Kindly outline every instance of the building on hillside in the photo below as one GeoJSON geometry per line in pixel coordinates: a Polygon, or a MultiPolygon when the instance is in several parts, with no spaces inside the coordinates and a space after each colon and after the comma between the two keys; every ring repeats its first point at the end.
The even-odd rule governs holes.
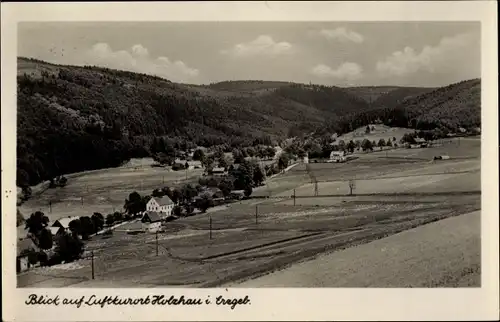
{"type": "Polygon", "coordinates": [[[16,265],[16,272],[18,273],[23,272],[28,270],[31,266],[29,259],[30,254],[40,251],[38,247],[31,238],[24,238],[17,241],[16,265]]]}
{"type": "Polygon", "coordinates": [[[146,211],[149,212],[156,212],[160,213],[162,218],[166,218],[172,215],[172,212],[175,204],[174,203],[168,196],[164,196],[162,197],[152,197],[148,202],[146,205],[146,211]]]}
{"type": "Polygon", "coordinates": [[[337,163],[341,162],[345,162],[346,160],[346,155],[345,151],[332,151],[330,155],[330,162],[337,162],[337,163]]]}
{"type": "MultiPolygon", "coordinates": [[[[63,232],[64,231],[69,231],[69,223],[74,220],[79,220],[79,217],[75,216],[73,217],[69,217],[61,218],[55,221],[51,226],[52,227],[60,228],[56,231],[59,233],[63,232]]],[[[55,231],[55,228],[53,231],[51,228],[51,232],[55,231]]]]}
{"type": "Polygon", "coordinates": [[[229,171],[228,172],[231,176],[236,177],[240,174],[240,164],[233,164],[229,167],[229,171]]]}
{"type": "Polygon", "coordinates": [[[428,142],[423,138],[415,138],[416,145],[421,148],[424,148],[428,146],[428,142]]]}
{"type": "Polygon", "coordinates": [[[243,199],[245,195],[244,192],[244,190],[235,190],[230,192],[230,198],[234,199],[239,200],[243,199]]]}
{"type": "Polygon", "coordinates": [[[64,228],[57,226],[53,226],[49,227],[50,232],[51,232],[53,237],[55,237],[64,232],[65,230],[64,228]]]}
{"type": "Polygon", "coordinates": [[[161,228],[162,224],[162,219],[160,215],[160,213],[153,211],[147,211],[143,216],[141,219],[142,226],[144,231],[149,232],[153,232],[153,233],[157,232],[162,229],[161,228]]]}
{"type": "Polygon", "coordinates": [[[209,174],[213,176],[220,177],[227,175],[227,171],[222,167],[216,167],[209,171],[209,174]]]}

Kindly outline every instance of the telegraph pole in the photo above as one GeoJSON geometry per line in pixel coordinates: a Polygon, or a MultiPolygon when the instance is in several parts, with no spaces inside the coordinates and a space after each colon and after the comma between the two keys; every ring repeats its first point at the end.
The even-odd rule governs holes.
{"type": "Polygon", "coordinates": [[[95,278],[94,269],[94,251],[91,251],[91,264],[92,276],[92,280],[96,279],[95,278]]]}
{"type": "Polygon", "coordinates": [[[293,199],[294,207],[296,204],[296,189],[294,189],[293,199]]]}
{"type": "Polygon", "coordinates": [[[255,222],[257,226],[258,223],[258,205],[256,205],[255,212],[255,222]]]}
{"type": "Polygon", "coordinates": [[[81,198],[81,203],[83,207],[83,195],[81,198]]]}
{"type": "Polygon", "coordinates": [[[156,256],[158,256],[158,229],[156,232],[156,256]]]}
{"type": "Polygon", "coordinates": [[[53,202],[49,201],[49,210],[50,214],[52,211],[52,203],[53,202]]]}
{"type": "Polygon", "coordinates": [[[210,215],[209,216],[209,237],[211,241],[212,238],[212,219],[210,215]]]}

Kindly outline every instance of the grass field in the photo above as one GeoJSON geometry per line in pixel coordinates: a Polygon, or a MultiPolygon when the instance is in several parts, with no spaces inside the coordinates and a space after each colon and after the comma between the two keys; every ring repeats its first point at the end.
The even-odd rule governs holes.
{"type": "Polygon", "coordinates": [[[100,212],[104,214],[110,213],[116,210],[122,210],[125,200],[131,192],[136,191],[142,194],[151,194],[153,189],[168,186],[176,186],[186,182],[186,175],[188,182],[197,182],[203,170],[199,169],[184,171],[169,171],[163,168],[152,167],[146,161],[143,165],[135,166],[126,166],[118,168],[100,170],[68,175],[68,184],[64,188],[48,189],[40,194],[36,195],[19,207],[20,211],[26,216],[37,210],[41,210],[48,216],[51,221],[62,217],[90,215],[94,212],[100,212]],[[49,208],[49,201],[52,201],[52,212],[49,208]]]}
{"type": "MultiPolygon", "coordinates": [[[[250,278],[271,272],[326,252],[335,251],[371,242],[428,223],[481,210],[479,141],[471,141],[458,147],[450,145],[440,148],[457,151],[456,156],[476,153],[475,158],[453,159],[440,161],[404,159],[400,157],[391,159],[371,153],[354,161],[342,164],[310,164],[316,176],[324,180],[318,184],[320,196],[314,197],[310,178],[303,165],[298,165],[286,173],[268,180],[268,185],[254,190],[254,195],[269,196],[273,198],[252,199],[212,209],[207,213],[179,219],[165,224],[166,231],[159,234],[157,247],[155,235],[144,233],[132,235],[121,229],[108,238],[97,236],[87,243],[87,254],[94,250],[96,280],[90,280],[91,265],[88,258],[73,263],[35,269],[18,275],[18,287],[84,287],[108,285],[114,287],[156,287],[161,286],[212,287],[250,278]],[[356,196],[345,196],[348,191],[347,179],[356,178],[356,196]],[[290,199],[294,188],[300,198],[290,199]]],[[[123,205],[123,201],[132,190],[148,192],[162,184],[161,176],[166,175],[166,186],[183,179],[184,172],[165,172],[157,168],[144,167],[139,170],[121,168],[73,176],[66,188],[47,191],[26,204],[41,205],[52,198],[59,197],[61,201],[54,209],[68,209],[59,213],[76,213],[77,200],[70,204],[67,200],[83,194],[91,203],[78,209],[90,213],[99,205],[123,205]],[[101,200],[108,192],[113,197],[101,200]]],[[[429,247],[430,257],[416,252],[413,258],[407,260],[404,254],[392,260],[390,269],[401,268],[404,276],[408,276],[409,268],[420,265],[437,256],[447,259],[441,264],[431,265],[427,271],[417,271],[416,277],[390,279],[382,266],[384,255],[367,257],[375,264],[372,275],[381,277],[379,283],[404,286],[421,285],[440,286],[452,284],[474,284],[477,278],[461,274],[458,255],[451,245],[462,245],[458,233],[450,243],[437,232],[429,247]],[[451,279],[441,282],[448,274],[451,279]]],[[[350,285],[377,286],[376,279],[363,279],[355,268],[369,251],[353,251],[359,258],[347,257],[340,274],[347,274],[350,270],[353,275],[344,281],[350,285]]],[[[463,247],[459,247],[473,263],[476,245],[465,234],[463,247]]],[[[478,227],[471,224],[469,233],[479,235],[478,227]]],[[[421,233],[409,233],[401,236],[413,236],[411,241],[417,240],[421,233]]],[[[188,173],[188,180],[195,180],[198,172],[192,171],[188,173]]],[[[479,272],[479,268],[471,264],[467,269],[474,273],[479,272]]],[[[432,234],[422,233],[422,243],[432,234]]],[[[416,152],[412,149],[400,149],[408,154],[416,152]]],[[[396,247],[397,242],[389,242],[388,247],[396,247]]],[[[305,278],[303,284],[314,283],[305,278]]]]}
{"type": "Polygon", "coordinates": [[[313,260],[297,264],[284,270],[238,284],[231,283],[226,286],[233,287],[477,287],[481,287],[480,268],[481,261],[480,230],[480,211],[447,219],[403,232],[368,244],[321,256],[313,260]]]}

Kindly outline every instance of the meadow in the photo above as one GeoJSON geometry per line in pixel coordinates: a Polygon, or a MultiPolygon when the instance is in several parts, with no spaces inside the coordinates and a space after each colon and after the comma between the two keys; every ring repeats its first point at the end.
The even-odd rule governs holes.
{"type": "MultiPolygon", "coordinates": [[[[421,233],[400,233],[419,226],[481,210],[479,148],[472,148],[475,157],[459,158],[471,153],[470,146],[461,143],[460,148],[449,144],[445,152],[456,151],[457,158],[442,161],[392,159],[372,154],[344,164],[311,164],[312,171],[325,181],[318,182],[319,196],[314,196],[310,179],[303,165],[297,165],[288,172],[268,180],[268,186],[256,188],[254,193],[272,197],[251,199],[211,209],[207,212],[165,223],[165,231],[156,235],[148,233],[129,234],[125,229],[117,229],[112,236],[94,236],[87,244],[86,257],[74,263],[35,269],[18,275],[18,287],[84,287],[99,286],[126,287],[214,287],[251,279],[330,252],[333,259],[347,247],[357,256],[367,252],[361,245],[399,233],[385,242],[389,248],[395,249],[397,243],[412,244],[421,233]],[[355,195],[349,197],[347,181],[356,177],[355,195]],[[93,250],[96,278],[92,281],[90,255],[93,250]],[[291,198],[294,188],[298,198],[291,198]]],[[[436,234],[429,250],[433,254],[407,262],[404,256],[394,259],[394,267],[400,267],[404,273],[391,280],[381,267],[384,257],[371,256],[366,258],[375,264],[372,275],[394,287],[426,285],[435,286],[460,283],[476,285],[477,278],[465,278],[470,282],[460,282],[462,269],[478,272],[477,260],[480,249],[474,239],[481,232],[472,224],[464,241],[459,241],[459,235],[454,235],[451,242],[436,234]],[[439,250],[454,243],[464,243],[463,251],[470,261],[461,266],[457,264],[457,253],[451,250],[439,250]],[[407,264],[418,271],[416,279],[399,277],[408,275],[409,269],[407,264]],[[437,257],[443,261],[443,265],[431,265],[424,269],[430,260],[437,257]]],[[[98,174],[84,174],[72,177],[67,187],[50,191],[52,199],[57,191],[65,197],[81,194],[95,199],[108,192],[118,200],[126,197],[130,190],[149,191],[163,183],[159,179],[165,174],[169,185],[182,181],[183,172],[165,172],[159,168],[143,167],[142,170],[130,169],[114,169],[98,174]],[[94,188],[85,195],[86,185],[94,188]],[[136,189],[142,180],[144,190],[136,189]]],[[[361,278],[362,273],[355,273],[341,285],[377,286],[377,279],[361,278]]],[[[356,269],[347,261],[339,276],[344,276],[350,267],[356,269]]],[[[312,283],[310,279],[300,279],[301,273],[296,273],[298,283],[312,283]]],[[[193,169],[188,175],[188,180],[193,180],[198,173],[193,169]]],[[[415,153],[415,149],[401,149],[399,153],[415,153]]],[[[432,156],[436,149],[419,149],[432,156]]],[[[289,286],[296,285],[287,277],[282,280],[289,286]]],[[[421,244],[432,234],[422,233],[421,244]]],[[[324,286],[338,285],[326,279],[324,286]]],[[[480,141],[472,141],[467,143],[477,147],[480,141]]],[[[353,255],[345,255],[347,259],[354,261],[353,255]]],[[[420,256],[413,246],[414,254],[420,256]]],[[[373,251],[373,246],[365,246],[373,251]]]]}

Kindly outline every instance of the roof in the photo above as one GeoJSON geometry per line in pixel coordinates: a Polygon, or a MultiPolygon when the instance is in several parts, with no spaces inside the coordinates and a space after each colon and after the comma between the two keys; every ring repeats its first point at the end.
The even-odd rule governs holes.
{"type": "Polygon", "coordinates": [[[148,211],[150,212],[146,212],[141,220],[143,222],[158,222],[162,220],[160,214],[157,212],[148,211]]]}
{"type": "Polygon", "coordinates": [[[332,151],[330,155],[343,155],[346,153],[343,151],[332,151]]]}
{"type": "Polygon", "coordinates": [[[426,140],[422,138],[415,138],[415,142],[419,143],[423,143],[427,141],[426,140]]]}
{"type": "Polygon", "coordinates": [[[49,227],[50,232],[51,230],[52,235],[54,235],[55,236],[58,232],[60,228],[61,227],[55,227],[51,226],[53,227],[49,227]]]}
{"type": "Polygon", "coordinates": [[[73,216],[75,217],[67,217],[61,218],[55,221],[52,225],[52,227],[57,227],[57,225],[55,224],[59,223],[63,228],[67,228],[69,227],[69,223],[74,220],[80,218],[77,216],[73,216]]]}
{"type": "Polygon", "coordinates": [[[162,196],[164,197],[155,197],[151,198],[153,199],[157,202],[159,206],[172,205],[175,203],[167,196],[162,196]]]}
{"type": "Polygon", "coordinates": [[[31,238],[24,238],[22,239],[17,241],[17,256],[20,256],[21,252],[25,250],[27,250],[31,248],[35,250],[39,249],[38,248],[31,238]]]}
{"type": "Polygon", "coordinates": [[[225,172],[225,168],[219,167],[215,167],[217,168],[213,168],[212,171],[213,172],[225,172]]]}
{"type": "Polygon", "coordinates": [[[232,193],[230,194],[244,194],[244,190],[234,190],[230,192],[232,193]]]}

